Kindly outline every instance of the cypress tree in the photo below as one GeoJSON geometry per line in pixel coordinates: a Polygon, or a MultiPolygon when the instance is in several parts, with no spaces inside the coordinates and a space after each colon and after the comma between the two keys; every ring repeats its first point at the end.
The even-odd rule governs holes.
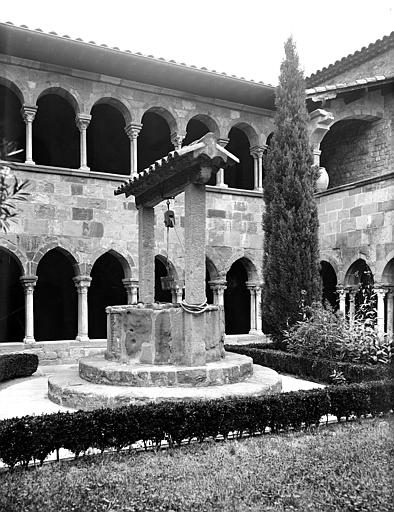
{"type": "Polygon", "coordinates": [[[317,170],[313,165],[313,157],[308,135],[308,115],[305,102],[305,84],[303,73],[299,68],[299,60],[293,40],[289,38],[285,44],[285,59],[282,63],[276,95],[276,111],[274,132],[268,152],[265,159],[265,183],[264,188],[265,212],[263,216],[263,225],[265,234],[264,245],[264,266],[263,317],[265,329],[276,337],[280,337],[282,331],[299,319],[300,305],[302,300],[307,305],[320,298],[319,254],[318,241],[318,214],[314,194],[316,188],[317,170]]]}

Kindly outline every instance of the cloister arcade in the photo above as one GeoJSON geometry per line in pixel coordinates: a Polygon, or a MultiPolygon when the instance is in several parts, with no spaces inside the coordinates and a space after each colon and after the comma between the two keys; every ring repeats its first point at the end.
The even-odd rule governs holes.
{"type": "Polygon", "coordinates": [[[223,137],[223,131],[212,117],[206,114],[195,114],[187,121],[185,131],[180,126],[181,122],[173,114],[163,107],[148,107],[142,114],[139,123],[131,120],[139,116],[121,101],[112,97],[104,97],[97,100],[87,112],[82,112],[79,102],[69,91],[57,86],[52,86],[40,93],[35,104],[26,105],[22,94],[15,85],[3,80],[0,84],[0,116],[2,120],[1,137],[14,141],[18,149],[24,149],[12,160],[32,165],[47,166],[121,175],[132,175],[143,170],[155,161],[212,131],[217,135],[220,144],[238,157],[241,162],[225,172],[221,170],[208,185],[248,190],[262,190],[263,174],[263,156],[266,146],[260,140],[255,129],[248,123],[238,121],[229,126],[223,137]]]}
{"type": "MultiPolygon", "coordinates": [[[[138,281],[131,276],[131,269],[126,259],[112,249],[100,255],[90,267],[90,273],[84,276],[80,272],[80,266],[68,251],[60,247],[50,248],[39,260],[35,275],[26,275],[24,267],[16,255],[0,246],[0,275],[7,278],[0,281],[0,342],[23,342],[66,340],[86,341],[106,338],[106,319],[105,308],[110,305],[138,303],[138,281]]],[[[232,262],[228,271],[218,271],[215,264],[207,257],[206,277],[207,302],[225,306],[226,334],[261,333],[261,283],[256,280],[256,270],[254,265],[246,256],[232,262]]],[[[155,301],[178,303],[183,299],[183,283],[178,278],[174,265],[158,254],[155,258],[155,301]],[[172,290],[162,290],[160,278],[167,275],[175,278],[172,290]]]]}

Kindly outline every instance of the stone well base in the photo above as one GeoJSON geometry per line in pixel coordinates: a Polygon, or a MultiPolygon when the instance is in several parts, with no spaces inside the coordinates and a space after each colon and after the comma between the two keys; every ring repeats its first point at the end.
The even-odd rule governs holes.
{"type": "Polygon", "coordinates": [[[110,385],[144,387],[155,387],[159,386],[168,387],[212,386],[217,385],[231,384],[242,381],[253,374],[253,362],[252,358],[242,355],[231,353],[226,353],[226,357],[222,360],[209,363],[203,366],[192,367],[168,365],[149,365],[131,361],[123,363],[116,361],[109,361],[100,356],[79,360],[79,374],[81,378],[93,383],[110,385]]]}
{"type": "Polygon", "coordinates": [[[253,364],[253,375],[241,382],[216,386],[196,387],[129,387],[90,383],[82,379],[78,374],[78,369],[70,370],[62,374],[50,377],[48,383],[48,395],[52,401],[61,405],[77,409],[90,410],[105,407],[113,408],[133,404],[137,405],[149,402],[195,400],[206,400],[229,397],[256,396],[281,392],[281,377],[273,370],[253,364]]]}

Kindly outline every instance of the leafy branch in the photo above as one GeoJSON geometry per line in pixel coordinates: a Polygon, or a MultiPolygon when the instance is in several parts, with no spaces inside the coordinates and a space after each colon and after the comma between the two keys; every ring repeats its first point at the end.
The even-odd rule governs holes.
{"type": "MultiPolygon", "coordinates": [[[[19,180],[9,172],[12,170],[7,166],[0,163],[0,231],[7,232],[10,227],[10,222],[15,222],[18,211],[17,207],[14,203],[28,200],[29,193],[26,190],[29,184],[28,180],[19,180]]],[[[14,144],[3,139],[0,139],[0,160],[3,160],[18,153],[23,150],[16,150],[14,144]]]]}

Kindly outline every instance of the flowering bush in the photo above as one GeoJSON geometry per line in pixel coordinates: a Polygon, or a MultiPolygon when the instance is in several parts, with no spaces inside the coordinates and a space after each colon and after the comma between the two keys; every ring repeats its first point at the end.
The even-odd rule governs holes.
{"type": "Polygon", "coordinates": [[[350,323],[341,315],[334,312],[329,306],[315,303],[310,307],[306,307],[303,319],[295,324],[292,328],[285,332],[285,338],[289,352],[304,356],[331,359],[339,361],[372,365],[379,363],[387,364],[391,362],[392,342],[387,336],[383,337],[376,330],[370,314],[365,316],[359,315],[350,323]]]}

